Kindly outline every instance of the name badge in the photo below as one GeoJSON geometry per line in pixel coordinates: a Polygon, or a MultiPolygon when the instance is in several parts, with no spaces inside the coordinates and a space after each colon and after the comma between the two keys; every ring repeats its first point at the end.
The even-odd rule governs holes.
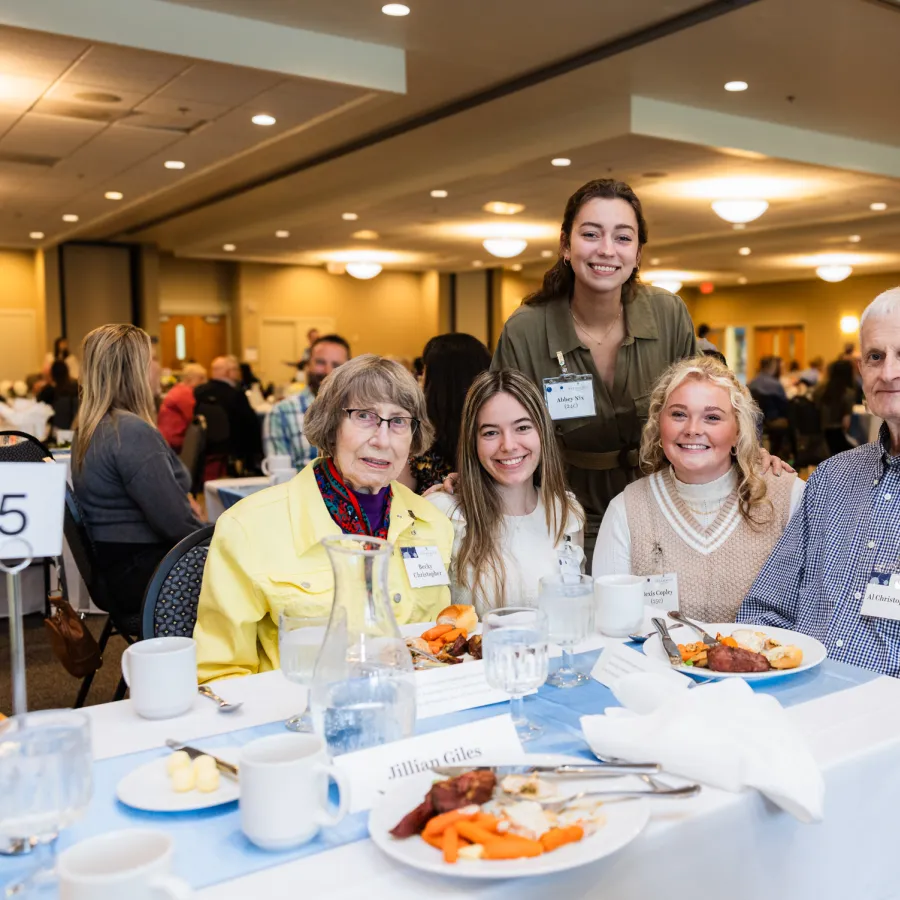
{"type": "Polygon", "coordinates": [[[644,586],[644,603],[655,610],[670,611],[679,611],[678,577],[676,572],[656,575],[646,576],[644,586]]]}
{"type": "Polygon", "coordinates": [[[900,576],[893,575],[888,578],[889,583],[880,583],[883,579],[876,578],[867,585],[860,611],[860,615],[895,620],[900,620],[900,576]]]}
{"type": "Polygon", "coordinates": [[[449,578],[437,546],[417,546],[401,547],[401,555],[408,574],[410,583],[413,588],[430,586],[449,585],[449,578]]]}
{"type": "Polygon", "coordinates": [[[546,405],[552,420],[561,420],[594,416],[596,413],[593,382],[590,375],[562,375],[556,377],[543,379],[546,405]]]}

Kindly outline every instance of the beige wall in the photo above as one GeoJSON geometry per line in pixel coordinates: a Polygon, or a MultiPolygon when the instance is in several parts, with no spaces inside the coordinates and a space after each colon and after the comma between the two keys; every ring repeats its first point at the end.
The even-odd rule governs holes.
{"type": "Polygon", "coordinates": [[[178,258],[168,254],[160,254],[158,269],[159,312],[164,315],[229,315],[233,312],[232,307],[236,266],[232,263],[178,258]]]}
{"type": "MultiPolygon", "coordinates": [[[[26,310],[34,312],[34,338],[33,351],[28,354],[29,371],[39,371],[45,352],[45,309],[43,265],[38,265],[37,255],[34,251],[0,250],[0,310],[26,310]]],[[[28,373],[22,372],[17,377],[22,377],[28,373]]]]}
{"type": "Polygon", "coordinates": [[[717,290],[712,295],[702,295],[694,289],[686,289],[682,295],[687,303],[695,325],[705,323],[713,327],[743,326],[748,328],[748,359],[753,359],[752,327],[764,325],[804,325],[808,359],[821,355],[827,361],[837,357],[846,341],[858,340],[858,335],[843,335],[838,324],[843,315],[859,315],[872,299],[883,291],[900,284],[900,273],[852,276],[843,282],[831,284],[818,279],[801,281],[772,283],[717,290]]]}
{"type": "Polygon", "coordinates": [[[541,285],[540,280],[526,278],[516,273],[504,270],[502,274],[502,281],[500,303],[502,322],[506,321],[518,307],[526,296],[538,290],[541,285]]]}

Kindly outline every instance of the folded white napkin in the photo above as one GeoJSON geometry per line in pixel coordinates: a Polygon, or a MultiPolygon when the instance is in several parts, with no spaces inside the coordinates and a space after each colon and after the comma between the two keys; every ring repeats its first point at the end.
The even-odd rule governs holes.
{"type": "Polygon", "coordinates": [[[804,823],[824,819],[824,779],[805,741],[774,697],[755,693],[743,679],[727,679],[685,691],[650,672],[623,676],[614,687],[615,696],[625,708],[609,708],[605,715],[581,717],[581,724],[587,741],[597,756],[658,761],[667,772],[735,793],[753,787],[804,823]]]}
{"type": "Polygon", "coordinates": [[[0,406],[0,418],[15,430],[22,431],[35,437],[39,440],[44,440],[49,429],[48,423],[54,412],[52,407],[47,404],[27,400],[15,399],[7,406],[0,406]]]}

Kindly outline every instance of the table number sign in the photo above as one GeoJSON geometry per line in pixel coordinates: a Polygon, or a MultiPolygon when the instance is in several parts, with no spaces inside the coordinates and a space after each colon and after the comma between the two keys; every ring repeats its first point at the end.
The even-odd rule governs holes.
{"type": "Polygon", "coordinates": [[[55,463],[36,462],[32,463],[0,463],[0,559],[20,558],[27,555],[33,558],[60,556],[63,548],[63,516],[66,480],[66,466],[55,463]]]}

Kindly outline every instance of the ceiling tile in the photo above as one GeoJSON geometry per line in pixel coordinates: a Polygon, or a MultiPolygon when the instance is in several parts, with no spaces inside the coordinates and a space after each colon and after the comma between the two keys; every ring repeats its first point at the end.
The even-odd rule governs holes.
{"type": "Polygon", "coordinates": [[[273,87],[283,80],[283,76],[250,69],[207,63],[195,63],[159,93],[162,97],[233,106],[245,103],[258,94],[273,87]]]}
{"type": "Polygon", "coordinates": [[[81,40],[15,28],[0,27],[0,73],[13,74],[51,81],[59,77],[72,62],[89,47],[89,43],[81,40]]]}
{"type": "Polygon", "coordinates": [[[252,102],[253,111],[264,111],[276,117],[290,115],[299,123],[322,115],[364,95],[364,90],[340,85],[317,82],[305,79],[294,79],[284,82],[254,98],[252,102]]]}
{"type": "Polygon", "coordinates": [[[88,54],[74,69],[69,77],[74,81],[117,93],[121,91],[147,94],[158,89],[191,65],[190,61],[183,58],[120,47],[93,45],[88,54]]]}
{"type": "Polygon", "coordinates": [[[43,115],[38,113],[27,113],[0,141],[0,150],[55,156],[66,156],[105,128],[105,123],[75,120],[43,115]]]}

